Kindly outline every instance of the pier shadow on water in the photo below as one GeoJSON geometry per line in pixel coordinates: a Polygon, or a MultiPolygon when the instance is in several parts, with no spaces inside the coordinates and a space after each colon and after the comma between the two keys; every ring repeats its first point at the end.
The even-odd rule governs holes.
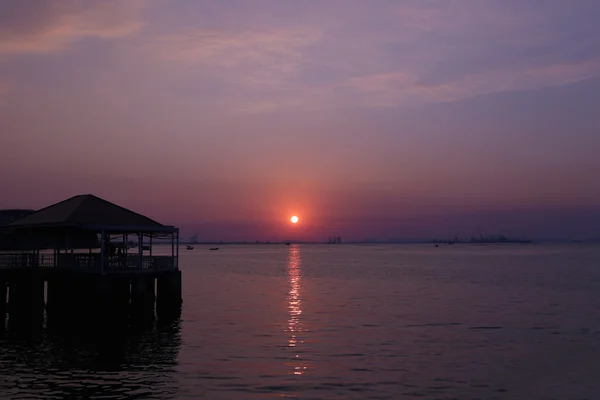
{"type": "Polygon", "coordinates": [[[7,327],[0,337],[0,398],[53,399],[75,398],[132,399],[164,399],[175,398],[178,385],[175,376],[181,342],[181,323],[179,319],[168,321],[147,321],[143,324],[117,319],[113,321],[104,320],[102,324],[65,324],[45,326],[39,331],[25,335],[21,325],[18,330],[11,329],[10,320],[7,327]]]}

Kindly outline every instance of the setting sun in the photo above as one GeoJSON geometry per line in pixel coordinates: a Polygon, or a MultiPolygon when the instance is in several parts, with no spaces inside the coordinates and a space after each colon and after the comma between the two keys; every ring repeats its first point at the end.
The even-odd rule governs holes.
{"type": "Polygon", "coordinates": [[[298,223],[299,219],[297,216],[292,216],[290,219],[290,221],[294,224],[298,223]]]}

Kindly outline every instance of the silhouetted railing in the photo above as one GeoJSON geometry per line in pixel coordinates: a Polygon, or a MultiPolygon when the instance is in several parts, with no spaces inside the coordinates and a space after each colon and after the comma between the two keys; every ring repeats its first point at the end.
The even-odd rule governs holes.
{"type": "Polygon", "coordinates": [[[140,256],[136,254],[129,254],[122,256],[103,257],[97,253],[89,254],[73,253],[59,254],[55,256],[54,254],[45,254],[26,253],[22,254],[0,254],[0,269],[17,268],[32,268],[36,267],[47,268],[51,268],[56,267],[81,271],[115,273],[138,272],[145,272],[161,270],[171,270],[176,269],[177,263],[177,258],[170,256],[140,256]]]}
{"type": "Polygon", "coordinates": [[[43,267],[50,267],[54,266],[54,256],[46,254],[24,253],[12,254],[8,254],[0,254],[0,268],[20,268],[43,267]]]}
{"type": "Polygon", "coordinates": [[[104,268],[105,272],[133,272],[140,271],[142,272],[152,270],[170,270],[175,269],[176,263],[176,257],[166,256],[144,256],[140,257],[136,255],[129,255],[126,257],[115,257],[106,259],[104,268]]]}

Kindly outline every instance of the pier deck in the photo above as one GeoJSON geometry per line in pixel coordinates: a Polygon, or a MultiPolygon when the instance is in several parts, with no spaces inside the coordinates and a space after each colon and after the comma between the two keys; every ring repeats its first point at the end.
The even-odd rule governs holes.
{"type": "Polygon", "coordinates": [[[0,261],[0,331],[5,328],[8,313],[8,324],[34,330],[41,329],[45,315],[48,322],[63,321],[82,321],[83,326],[91,320],[107,322],[120,316],[128,320],[152,321],[155,315],[160,319],[168,319],[180,315],[182,302],[181,273],[178,267],[179,229],[161,224],[151,219],[92,195],[79,195],[34,212],[2,227],[0,261]],[[153,241],[170,241],[168,254],[153,254],[153,241]]]}
{"type": "Polygon", "coordinates": [[[141,256],[131,253],[121,257],[107,258],[103,259],[100,253],[88,254],[83,253],[64,254],[11,253],[0,253],[0,270],[28,268],[42,268],[46,269],[50,268],[66,270],[72,270],[78,272],[103,273],[150,273],[160,271],[177,270],[177,258],[173,256],[165,256],[145,255],[141,256]]]}

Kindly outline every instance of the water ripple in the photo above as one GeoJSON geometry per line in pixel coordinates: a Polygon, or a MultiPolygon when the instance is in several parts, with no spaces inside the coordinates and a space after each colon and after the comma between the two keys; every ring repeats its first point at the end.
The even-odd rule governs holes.
{"type": "Polygon", "coordinates": [[[595,398],[600,389],[596,371],[600,370],[600,317],[596,316],[600,301],[596,283],[600,282],[600,248],[453,246],[433,250],[430,246],[223,246],[219,252],[182,252],[181,265],[184,275],[184,319],[173,326],[85,335],[46,331],[39,342],[16,340],[8,334],[0,338],[0,399],[52,399],[75,398],[114,399],[382,399],[551,399],[595,398]]]}

